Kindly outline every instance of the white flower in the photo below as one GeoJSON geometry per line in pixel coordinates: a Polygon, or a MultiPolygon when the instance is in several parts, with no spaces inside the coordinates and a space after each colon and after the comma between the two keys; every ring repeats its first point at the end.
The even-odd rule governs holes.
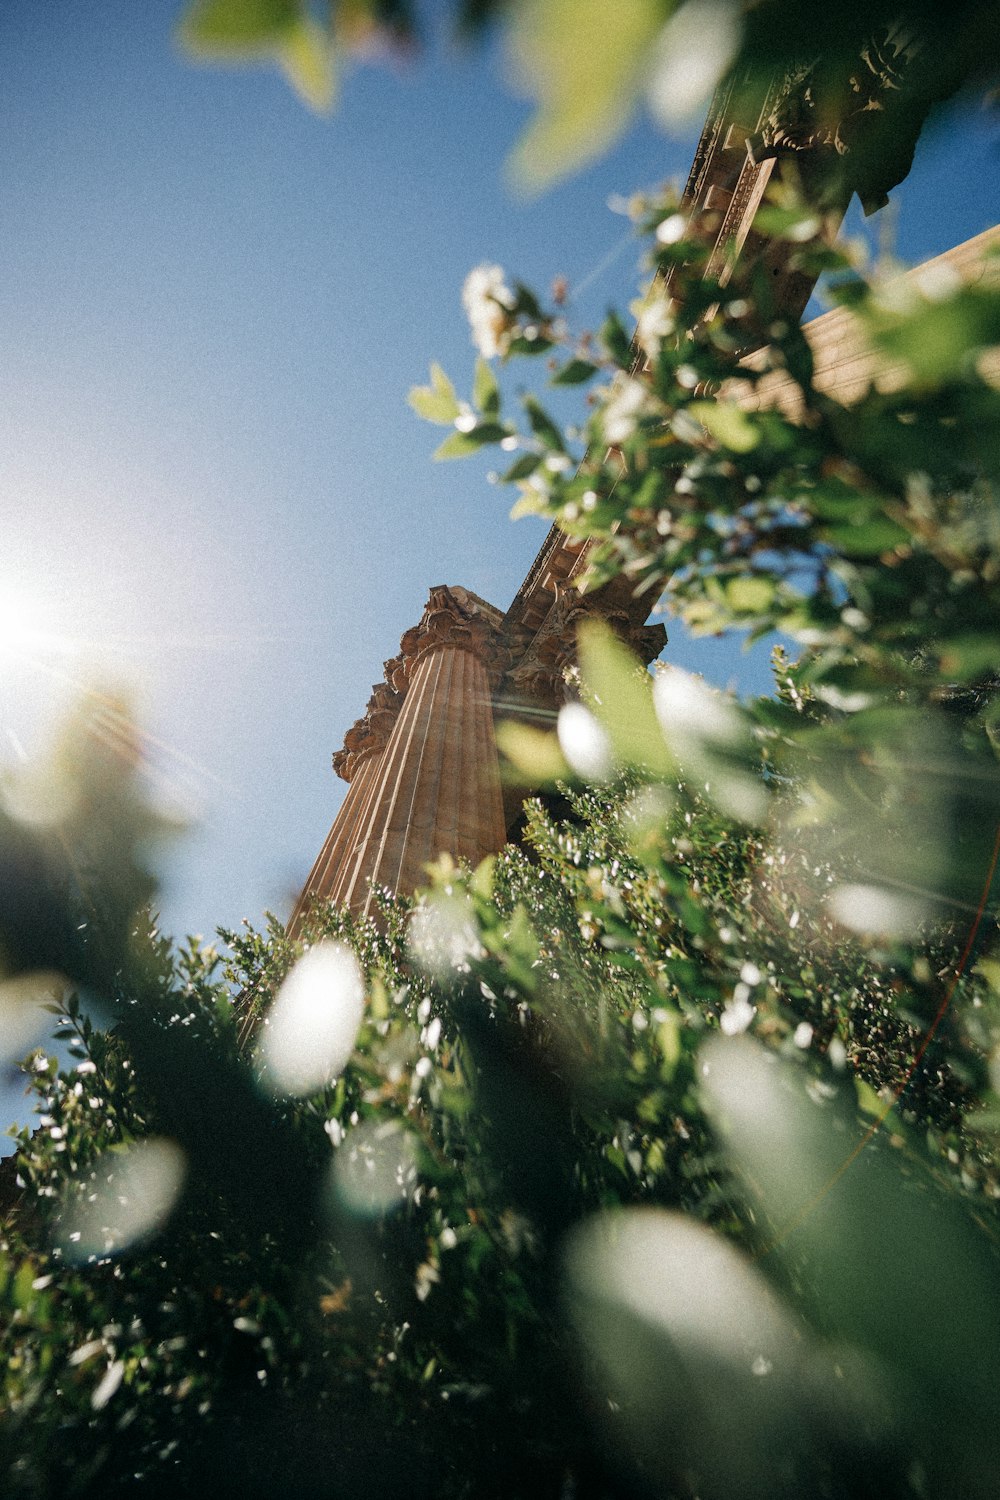
{"type": "Polygon", "coordinates": [[[654,290],[647,297],[634,304],[632,310],[637,318],[636,337],[641,347],[650,358],[654,359],[658,356],[662,341],[672,333],[675,325],[671,312],[671,304],[668,298],[654,290]]]}
{"type": "Polygon", "coordinates": [[[573,771],[584,780],[601,782],[608,779],[613,768],[612,749],[609,737],[605,729],[586,706],[577,702],[571,702],[563,705],[559,712],[557,723],[558,740],[564,756],[573,771]]]}
{"type": "Polygon", "coordinates": [[[516,299],[505,282],[502,267],[484,264],[473,269],[466,278],[462,291],[462,303],[470,324],[473,342],[482,356],[488,359],[506,352],[509,345],[512,328],[511,314],[516,304],[516,299]]]}
{"type": "Polygon", "coordinates": [[[756,1007],[750,1004],[745,994],[739,994],[745,986],[737,986],[733,998],[724,1009],[720,1018],[720,1028],[726,1036],[735,1036],[747,1030],[756,1014],[756,1007]]]}
{"type": "Polygon", "coordinates": [[[662,221],[658,226],[656,232],[656,238],[659,243],[667,245],[676,243],[682,239],[688,227],[686,218],[681,213],[674,213],[662,221]]]}
{"type": "Polygon", "coordinates": [[[633,379],[625,379],[618,386],[605,409],[603,417],[604,437],[609,444],[616,445],[628,439],[635,429],[638,418],[646,401],[646,389],[642,383],[633,379]]]}

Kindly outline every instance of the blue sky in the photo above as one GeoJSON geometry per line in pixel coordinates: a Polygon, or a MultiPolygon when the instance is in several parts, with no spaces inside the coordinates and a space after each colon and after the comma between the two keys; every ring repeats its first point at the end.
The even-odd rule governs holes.
{"type": "MultiPolygon", "coordinates": [[[[433,37],[426,57],[404,73],[366,68],[351,72],[332,120],[310,115],[274,72],[193,67],[171,41],[180,5],[149,0],[6,0],[0,15],[0,172],[3,185],[0,317],[6,351],[0,366],[0,595],[75,644],[29,668],[6,660],[0,690],[0,760],[36,752],[79,677],[109,677],[127,687],[148,737],[160,797],[190,818],[190,832],[159,856],[163,926],[179,934],[288,911],[343,794],[329,761],[434,583],[460,583],[506,607],[545,533],[539,521],[508,522],[508,495],[485,482],[490,461],[432,465],[438,434],[409,412],[404,397],[434,357],[459,381],[470,378],[473,355],[458,298],[465,272],[484,259],[544,288],[558,272],[581,288],[570,309],[583,326],[634,296],[638,276],[625,220],[607,211],[608,195],[686,176],[696,129],[677,141],[640,122],[610,156],[538,200],[521,202],[505,186],[502,165],[529,112],[506,88],[498,50],[461,56],[433,37]]],[[[919,260],[996,222],[1000,197],[997,124],[966,116],[928,137],[889,214],[898,253],[919,260]]],[[[741,657],[738,641],[692,646],[673,625],[669,658],[748,691],[766,687],[766,661],[741,657]]]]}

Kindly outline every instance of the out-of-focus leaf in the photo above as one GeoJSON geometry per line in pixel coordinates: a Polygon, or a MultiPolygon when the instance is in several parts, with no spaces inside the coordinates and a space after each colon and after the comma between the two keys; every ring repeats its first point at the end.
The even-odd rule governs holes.
{"type": "Polygon", "coordinates": [[[303,102],[319,113],[328,113],[333,106],[336,93],[336,57],[332,40],[328,32],[310,15],[302,15],[283,40],[280,51],[280,64],[284,74],[303,102]]]}
{"type": "Polygon", "coordinates": [[[942,672],[955,680],[966,681],[980,676],[984,673],[1000,671],[1000,635],[967,633],[934,644],[938,653],[942,672]]]}
{"type": "Polygon", "coordinates": [[[529,477],[534,473],[542,460],[538,454],[527,453],[520,456],[514,462],[501,476],[501,482],[510,483],[519,481],[529,477]]]}
{"type": "Polygon", "coordinates": [[[302,0],[195,0],[183,17],[180,27],[180,38],[184,45],[198,55],[217,58],[259,57],[276,54],[303,18],[302,0]]]}
{"type": "Polygon", "coordinates": [[[597,367],[589,361],[578,358],[573,358],[560,368],[551,379],[551,384],[555,386],[562,385],[576,385],[584,383],[597,372],[597,367]]]}
{"type": "Polygon", "coordinates": [[[654,776],[671,776],[674,767],[653,706],[652,680],[636,657],[620,642],[604,622],[586,621],[580,626],[578,642],[582,677],[592,707],[609,734],[615,755],[622,764],[634,767],[654,776]]]}
{"type": "Polygon", "coordinates": [[[413,410],[424,419],[442,425],[452,425],[460,413],[460,405],[453,384],[437,362],[430,365],[431,386],[412,387],[407,399],[413,410]]]}
{"type": "Polygon", "coordinates": [[[725,591],[728,603],[736,615],[761,615],[769,609],[775,598],[776,586],[773,580],[765,577],[750,576],[748,577],[737,577],[727,582],[725,591]]]}
{"type": "Polygon", "coordinates": [[[533,432],[545,446],[556,452],[564,452],[565,450],[561,432],[538,401],[533,396],[525,396],[523,404],[533,432]]]}
{"type": "Polygon", "coordinates": [[[335,102],[337,83],[337,53],[343,30],[335,37],[333,27],[323,25],[302,0],[195,0],[181,21],[179,32],[181,43],[196,57],[218,62],[271,61],[277,65],[301,100],[318,113],[328,113],[335,102]]]}
{"type": "Polygon", "coordinates": [[[500,392],[493,372],[488,362],[480,356],[476,360],[473,390],[473,399],[477,408],[485,417],[498,417],[501,407],[500,392]]]}
{"type": "Polygon", "coordinates": [[[654,706],[666,741],[685,777],[704,785],[707,795],[728,815],[749,823],[763,821],[769,810],[768,792],[758,770],[755,747],[746,717],[732,696],[709,687],[697,676],[669,666],[657,673],[653,689],[654,706]]]}
{"type": "Polygon", "coordinates": [[[511,508],[510,515],[511,520],[517,520],[529,515],[543,515],[555,513],[555,509],[546,493],[529,485],[523,487],[520,496],[511,508]]]}
{"type": "Polygon", "coordinates": [[[508,719],[499,725],[497,731],[498,747],[509,763],[513,773],[505,773],[519,784],[527,783],[533,786],[546,786],[569,778],[571,774],[555,734],[508,719]]]}
{"type": "Polygon", "coordinates": [[[601,342],[609,354],[621,368],[626,369],[632,364],[632,347],[629,335],[617,314],[612,311],[608,315],[600,330],[601,342]]]}
{"type": "Polygon", "coordinates": [[[480,423],[467,432],[457,431],[451,434],[435,451],[433,456],[435,460],[462,458],[488,445],[500,442],[507,434],[507,429],[495,423],[480,423]]]}
{"type": "Polygon", "coordinates": [[[825,527],[822,534],[825,540],[848,556],[876,556],[908,542],[911,536],[907,530],[883,514],[859,524],[842,524],[825,527]]]}
{"type": "Polygon", "coordinates": [[[660,0],[617,0],[612,18],[603,0],[528,0],[512,12],[508,36],[509,54],[516,83],[537,102],[538,112],[516,149],[509,165],[514,181],[525,190],[538,191],[599,154],[615,140],[628,123],[643,84],[648,51],[671,8],[660,0]]]}
{"type": "Polygon", "coordinates": [[[743,1038],[711,1043],[702,1053],[703,1088],[731,1161],[776,1237],[777,1253],[790,1258],[822,1310],[824,1325],[866,1350],[898,1375],[908,1406],[897,1415],[911,1426],[910,1441],[924,1442],[924,1423],[935,1430],[924,1460],[954,1466],[942,1493],[989,1495],[1000,1456],[1000,1362],[994,1332],[1000,1317],[1000,1281],[990,1238],[977,1231],[959,1199],[902,1171],[899,1159],[878,1139],[859,1155],[857,1130],[835,1107],[810,1101],[797,1074],[756,1043],[743,1038]]]}
{"type": "Polygon", "coordinates": [[[688,1491],[733,1500],[753,1494],[792,1498],[811,1491],[809,1465],[821,1466],[824,1443],[849,1440],[879,1423],[870,1378],[854,1360],[851,1386],[838,1385],[832,1364],[799,1328],[761,1273],[731,1245],[691,1218],[647,1208],[605,1214],[583,1223],[570,1238],[566,1259],[567,1296],[577,1329],[599,1366],[623,1421],[608,1421],[608,1434],[655,1479],[654,1494],[678,1494],[681,1475],[688,1491]]]}
{"type": "Polygon", "coordinates": [[[759,444],[759,434],[753,420],[739,407],[727,401],[694,401],[686,408],[694,418],[701,423],[722,446],[739,453],[749,452],[759,444]]]}
{"type": "Polygon", "coordinates": [[[921,281],[890,284],[881,300],[878,293],[867,308],[866,321],[873,330],[874,341],[888,359],[905,361],[917,384],[935,384],[971,374],[977,354],[1000,341],[1000,296],[997,292],[961,285],[956,277],[951,281],[947,267],[938,269],[938,283],[930,283],[931,271],[925,272],[925,296],[921,296],[921,281]]]}
{"type": "Polygon", "coordinates": [[[790,834],[819,857],[836,857],[844,891],[834,897],[836,918],[857,931],[917,934],[921,919],[943,920],[957,909],[975,912],[989,874],[992,846],[1000,814],[1000,788],[995,759],[987,747],[967,745],[946,714],[930,709],[918,711],[894,705],[864,708],[835,723],[801,733],[789,766],[799,778],[801,796],[789,806],[790,834]]]}

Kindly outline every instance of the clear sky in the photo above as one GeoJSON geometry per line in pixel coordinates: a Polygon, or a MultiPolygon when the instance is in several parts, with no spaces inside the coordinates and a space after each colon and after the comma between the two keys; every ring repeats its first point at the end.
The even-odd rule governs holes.
{"type": "MultiPolygon", "coordinates": [[[[641,122],[608,158],[532,203],[511,196],[501,166],[528,113],[506,88],[498,52],[460,55],[433,37],[440,12],[429,7],[430,49],[409,71],[354,70],[330,121],[309,114],[274,72],[193,67],[171,41],[180,0],[6,0],[0,12],[0,317],[5,355],[0,364],[0,605],[76,642],[69,651],[39,650],[33,667],[0,659],[0,760],[36,751],[79,676],[108,674],[131,691],[164,801],[187,814],[192,828],[160,861],[164,928],[205,934],[270,909],[286,915],[344,793],[329,761],[434,583],[461,583],[500,606],[508,605],[545,531],[540,521],[508,522],[509,495],[485,482],[490,461],[432,465],[438,434],[411,414],[404,397],[435,357],[458,380],[469,378],[473,356],[458,297],[466,271],[486,259],[545,289],[558,272],[576,289],[570,312],[585,326],[634,295],[638,276],[626,221],[607,211],[608,195],[686,176],[694,138],[670,140],[641,122]]],[[[998,220],[998,125],[966,116],[929,136],[890,213],[898,253],[920,260],[998,220]]],[[[691,645],[673,625],[670,658],[749,692],[767,687],[765,662],[741,657],[738,642],[691,645]]]]}

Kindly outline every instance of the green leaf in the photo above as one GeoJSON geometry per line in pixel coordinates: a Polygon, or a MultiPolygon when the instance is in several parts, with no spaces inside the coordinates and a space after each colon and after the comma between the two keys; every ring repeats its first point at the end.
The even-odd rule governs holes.
{"type": "Polygon", "coordinates": [[[600,330],[600,341],[619,367],[627,369],[632,365],[633,352],[630,338],[618,315],[612,311],[607,316],[600,330]]]}
{"type": "Polygon", "coordinates": [[[843,521],[859,524],[866,521],[879,504],[879,496],[871,491],[858,489],[833,475],[810,488],[800,491],[795,497],[799,503],[824,520],[843,521]]]}
{"type": "Polygon", "coordinates": [[[534,0],[510,10],[509,50],[515,81],[538,105],[538,111],[508,164],[515,184],[527,191],[539,191],[609,147],[626,127],[643,90],[649,51],[672,7],[661,0],[618,0],[611,11],[605,0],[534,0]]]}
{"type": "Polygon", "coordinates": [[[437,362],[432,362],[429,367],[432,386],[437,393],[457,401],[454,385],[442,368],[437,362]]]}
{"type": "Polygon", "coordinates": [[[553,503],[548,495],[541,491],[529,486],[524,488],[520,496],[511,508],[510,515],[510,520],[517,520],[529,515],[544,515],[555,514],[558,508],[553,503]]]}
{"type": "Polygon", "coordinates": [[[562,367],[552,378],[550,383],[555,386],[565,385],[569,386],[583,383],[592,377],[597,371],[597,366],[583,359],[574,358],[562,367]]]}
{"type": "Polygon", "coordinates": [[[544,311],[537,297],[531,288],[521,281],[515,281],[514,288],[517,312],[539,323],[546,322],[544,311]]]}
{"type": "Polygon", "coordinates": [[[910,541],[910,534],[902,527],[884,515],[877,515],[858,525],[845,524],[827,527],[823,532],[824,539],[847,556],[875,556],[910,541]]]}
{"type": "Polygon", "coordinates": [[[15,1307],[27,1312],[31,1307],[34,1300],[33,1282],[35,1278],[35,1271],[31,1261],[25,1260],[18,1270],[14,1278],[12,1296],[15,1307]]]}
{"type": "Polygon", "coordinates": [[[1000,666],[1000,636],[994,634],[964,633],[937,644],[942,672],[953,679],[967,681],[978,677],[987,672],[996,672],[1000,666]]]}
{"type": "Polygon", "coordinates": [[[476,363],[473,390],[473,399],[476,406],[485,416],[494,417],[500,415],[501,401],[499,389],[491,367],[485,359],[478,357],[476,363]]]}
{"type": "Polygon", "coordinates": [[[745,453],[756,447],[759,441],[759,433],[752,419],[739,406],[723,401],[696,401],[689,404],[687,411],[723,446],[734,452],[745,453]]]}
{"type": "Polygon", "coordinates": [[[336,56],[330,35],[312,16],[302,15],[282,43],[280,53],[280,64],[285,77],[303,102],[318,113],[328,113],[333,105],[336,92],[336,56]]]}
{"type": "Polygon", "coordinates": [[[530,339],[520,335],[512,338],[507,353],[504,357],[506,359],[513,355],[532,357],[542,355],[553,347],[553,341],[540,334],[534,338],[530,339]]]}
{"type": "Polygon", "coordinates": [[[410,406],[422,418],[441,425],[452,425],[460,413],[460,405],[453,385],[439,365],[433,362],[430,367],[431,386],[412,387],[407,399],[410,406]]]}
{"type": "Polygon", "coordinates": [[[276,53],[304,17],[301,0],[196,0],[183,16],[179,30],[180,41],[191,52],[204,57],[229,58],[264,56],[276,53]]]}
{"type": "Polygon", "coordinates": [[[508,434],[508,430],[496,423],[481,423],[468,432],[454,432],[438,447],[433,456],[435,460],[441,460],[465,457],[487,445],[498,443],[508,434]]]}
{"type": "Polygon", "coordinates": [[[531,394],[523,397],[523,405],[533,432],[549,449],[561,453],[565,451],[561,432],[537,400],[531,394]]]}
{"type": "Polygon", "coordinates": [[[935,385],[970,373],[974,356],[982,349],[1000,342],[1000,298],[993,290],[979,290],[966,286],[946,295],[925,301],[913,287],[909,307],[901,297],[902,311],[881,309],[877,297],[865,311],[866,318],[874,327],[876,342],[891,360],[905,360],[918,385],[935,385]]]}
{"type": "Polygon", "coordinates": [[[541,461],[540,455],[530,453],[519,456],[501,477],[501,482],[506,483],[516,482],[530,477],[536,470],[541,461]]]}
{"type": "Polygon", "coordinates": [[[578,641],[580,668],[591,708],[607,730],[617,759],[650,775],[670,776],[674,769],[673,760],[666,746],[654,708],[651,677],[633,653],[618,640],[608,625],[599,621],[584,621],[579,630],[578,641]]]}
{"type": "Polygon", "coordinates": [[[742,615],[759,615],[765,613],[774,601],[776,586],[773,580],[762,577],[736,577],[727,582],[725,590],[727,599],[734,613],[742,615]]]}
{"type": "Polygon", "coordinates": [[[547,786],[572,777],[562,753],[556,735],[513,720],[506,720],[497,727],[497,745],[508,763],[503,769],[504,778],[520,785],[547,786]]]}
{"type": "Polygon", "coordinates": [[[434,460],[438,461],[465,457],[478,450],[479,445],[472,440],[469,434],[454,432],[443,441],[435,451],[433,455],[434,460]]]}

